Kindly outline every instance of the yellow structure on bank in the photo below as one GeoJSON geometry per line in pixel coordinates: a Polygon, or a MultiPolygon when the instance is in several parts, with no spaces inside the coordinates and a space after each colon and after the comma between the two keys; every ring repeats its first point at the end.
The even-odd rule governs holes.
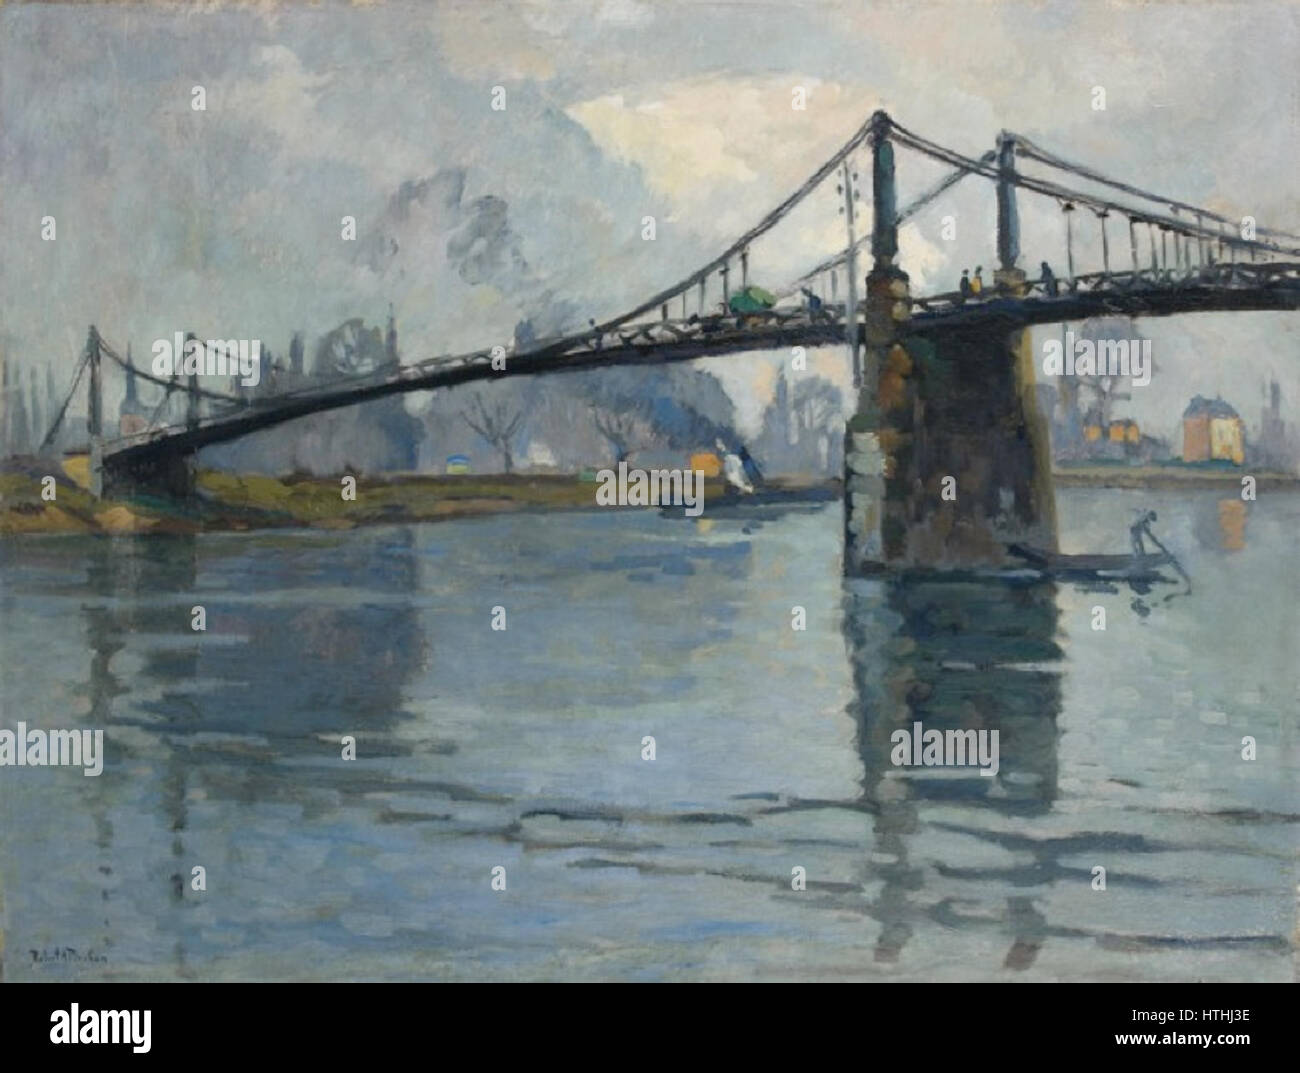
{"type": "Polygon", "coordinates": [[[1220,397],[1211,400],[1198,395],[1190,402],[1183,415],[1183,462],[1198,462],[1224,460],[1241,466],[1244,461],[1244,424],[1234,408],[1220,397]]]}
{"type": "Polygon", "coordinates": [[[1127,418],[1110,421],[1106,429],[1095,419],[1086,423],[1083,429],[1085,440],[1089,442],[1097,442],[1105,438],[1109,443],[1126,444],[1138,444],[1141,439],[1140,429],[1136,421],[1127,418]]]}
{"type": "Polygon", "coordinates": [[[1136,444],[1140,442],[1140,432],[1138,424],[1133,419],[1121,419],[1110,422],[1108,438],[1110,442],[1136,444]]]}
{"type": "Polygon", "coordinates": [[[689,458],[689,469],[697,471],[701,471],[706,478],[718,477],[722,471],[722,464],[720,458],[713,452],[709,451],[693,452],[689,458]]]}

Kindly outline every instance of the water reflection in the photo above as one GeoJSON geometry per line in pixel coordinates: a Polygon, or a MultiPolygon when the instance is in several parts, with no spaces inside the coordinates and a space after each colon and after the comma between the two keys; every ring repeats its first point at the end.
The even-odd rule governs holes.
{"type": "MultiPolygon", "coordinates": [[[[1290,734],[1271,693],[1248,699],[1283,659],[1263,644],[1221,645],[1204,608],[1252,638],[1295,632],[1277,585],[1217,571],[1284,551],[1294,514],[1252,503],[1248,558],[1171,543],[1197,577],[1197,595],[1139,621],[1112,598],[1109,634],[1087,627],[1094,596],[1069,586],[841,579],[835,520],[805,513],[686,526],[629,514],[482,519],[423,528],[186,538],[0,543],[7,650],[38,652],[61,670],[56,684],[10,660],[4,689],[13,714],[106,728],[103,777],[64,772],[0,781],[11,969],[24,978],[474,978],[949,977],[1286,975],[1290,949],[1277,927],[1294,837],[1289,762],[1202,766],[1240,732],[1290,734]],[[998,775],[894,766],[892,732],[919,724],[929,730],[998,730],[998,775]],[[35,964],[28,948],[94,947],[94,961],[35,964]],[[510,867],[510,896],[488,889],[486,864],[510,867]],[[510,632],[488,633],[488,610],[509,605],[510,632]],[[1093,864],[1110,866],[1111,896],[1090,890],[1093,864]],[[356,733],[359,760],[342,762],[339,737],[356,733]],[[808,631],[790,631],[789,607],[807,606],[808,631]],[[208,891],[190,890],[193,865],[208,867],[208,891]],[[660,742],[654,765],[638,755],[646,733],[660,742]],[[190,630],[193,605],[206,607],[208,632],[190,630]],[[792,867],[806,867],[807,890],[791,889],[792,867]]],[[[1213,494],[1186,505],[1155,503],[1184,535],[1203,506],[1217,535],[1220,511],[1213,494]]],[[[1100,514],[1086,496],[1077,513],[1100,514]]]]}
{"type": "Polygon", "coordinates": [[[1248,517],[1248,504],[1238,497],[1218,500],[1205,496],[1198,502],[1194,517],[1193,528],[1197,542],[1201,547],[1209,550],[1240,551],[1246,547],[1246,525],[1248,517]]]}
{"type": "MultiPolygon", "coordinates": [[[[193,848],[187,844],[191,801],[217,799],[240,803],[294,803],[305,811],[366,791],[372,777],[340,760],[341,735],[353,733],[369,757],[409,755],[411,748],[392,733],[403,718],[404,687],[424,661],[427,647],[409,596],[416,584],[410,530],[373,535],[337,553],[344,575],[367,592],[364,600],[322,601],[319,556],[314,570],[296,560],[292,546],[244,554],[236,543],[207,542],[201,552],[194,536],[92,541],[86,546],[86,593],[82,609],[89,660],[87,723],[105,727],[106,768],[147,772],[163,832],[170,834],[166,895],[159,891],[160,929],[175,937],[172,954],[178,974],[186,975],[186,899],[190,897],[193,848]],[[140,663],[127,686],[117,665],[125,654],[140,663]],[[192,630],[192,607],[205,609],[207,631],[192,630]],[[274,591],[274,598],[246,599],[250,586],[274,591]],[[114,706],[114,698],[131,692],[133,703],[114,706]],[[303,763],[311,767],[309,779],[292,770],[303,763]]],[[[90,779],[84,791],[98,831],[102,875],[112,877],[114,780],[90,779]]],[[[112,947],[110,922],[106,917],[103,946],[112,947]]],[[[105,903],[113,897],[107,885],[101,892],[105,903]]]]}
{"type": "MultiPolygon", "coordinates": [[[[921,887],[922,868],[911,863],[911,839],[921,826],[921,808],[930,803],[958,803],[1010,815],[1031,816],[1049,811],[1057,793],[1057,717],[1061,708],[1056,593],[1054,584],[1014,586],[998,582],[846,581],[844,622],[856,696],[852,711],[863,768],[863,801],[874,816],[876,875],[884,881],[871,912],[883,925],[874,954],[878,962],[894,962],[913,933],[911,895],[921,887]],[[910,730],[917,721],[927,730],[998,731],[1001,762],[996,776],[980,776],[976,769],[906,768],[893,764],[891,735],[898,729],[910,730]]],[[[1043,919],[1027,896],[1009,898],[1005,917],[1014,937],[1006,965],[1027,968],[1042,939],[1043,919]]],[[[1048,882],[1052,868],[1043,877],[1023,876],[1027,887],[1048,882]]]]}
{"type": "Polygon", "coordinates": [[[1235,551],[1242,550],[1245,546],[1245,529],[1247,517],[1247,510],[1245,502],[1239,499],[1228,499],[1218,502],[1218,515],[1223,549],[1235,551]]]}

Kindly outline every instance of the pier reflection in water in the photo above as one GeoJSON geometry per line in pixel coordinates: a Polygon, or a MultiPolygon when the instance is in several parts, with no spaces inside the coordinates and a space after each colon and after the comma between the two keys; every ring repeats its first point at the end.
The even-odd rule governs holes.
{"type": "MultiPolygon", "coordinates": [[[[864,800],[874,815],[875,848],[872,857],[883,883],[872,910],[883,926],[874,954],[878,961],[894,961],[911,935],[918,908],[909,902],[909,892],[921,886],[922,873],[911,861],[908,836],[919,830],[924,804],[949,802],[1011,816],[1030,816],[1046,812],[1056,795],[1057,719],[1061,702],[1057,614],[1054,585],[894,580],[847,582],[845,625],[856,692],[854,708],[864,769],[864,800]],[[979,774],[978,768],[903,767],[893,764],[895,730],[912,731],[915,723],[928,730],[998,733],[1000,769],[992,776],[979,774]]],[[[1027,893],[1007,898],[1006,923],[1014,939],[1006,964],[1021,967],[1030,963],[1041,939],[1042,917],[1032,906],[1032,887],[1057,879],[1060,870],[1048,852],[1008,877],[1027,893]]],[[[939,865],[945,878],[981,880],[989,874],[979,868],[939,865]]],[[[967,820],[955,827],[998,843],[1004,840],[967,820]]],[[[960,895],[930,909],[944,917],[959,913],[960,895]]]]}

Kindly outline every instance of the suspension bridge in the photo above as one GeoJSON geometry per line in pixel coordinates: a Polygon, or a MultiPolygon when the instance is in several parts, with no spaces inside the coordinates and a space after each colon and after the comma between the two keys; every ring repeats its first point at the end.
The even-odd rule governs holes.
{"type": "Polygon", "coordinates": [[[79,383],[88,370],[92,491],[97,495],[134,488],[191,491],[193,452],[301,417],[394,395],[489,379],[843,343],[851,355],[858,404],[846,437],[846,568],[857,571],[882,562],[931,565],[1004,563],[1011,542],[1055,550],[1056,536],[1046,426],[1033,394],[1034,369],[1029,327],[1102,315],[1137,317],[1300,308],[1300,236],[1257,226],[1147,191],[1046,151],[1024,136],[1003,130],[993,149],[976,158],[925,139],[878,110],[792,194],[710,261],[617,317],[523,347],[491,347],[333,379],[266,397],[246,398],[202,388],[195,373],[163,379],[138,368],[131,371],[166,391],[148,429],[126,436],[106,437],[102,401],[104,361],[126,370],[130,363],[92,326],[72,387],[45,441],[50,443],[79,383]],[[997,268],[980,293],[945,292],[915,296],[898,259],[898,229],[969,176],[989,181],[996,193],[997,268]],[[752,246],[832,181],[848,235],[844,249],[783,286],[761,309],[731,303],[749,288],[752,246]],[[1038,240],[1065,273],[1032,276],[1021,268],[1020,195],[1051,199],[1064,221],[1060,235],[1038,240]],[[896,147],[945,166],[944,176],[903,208],[897,205],[896,147]],[[871,223],[858,234],[859,191],[855,157],[870,153],[871,223]],[[1088,215],[1101,241],[1101,265],[1079,272],[1077,250],[1088,215]],[[157,424],[174,392],[186,399],[184,422],[157,424]],[[942,499],[938,484],[948,475],[956,479],[957,500],[942,499]],[[870,254],[870,268],[864,278],[857,267],[870,254]]]}

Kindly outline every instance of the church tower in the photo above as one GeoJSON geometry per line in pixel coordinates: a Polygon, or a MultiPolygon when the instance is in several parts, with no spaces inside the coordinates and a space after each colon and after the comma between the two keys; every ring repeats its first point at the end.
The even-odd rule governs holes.
{"type": "Polygon", "coordinates": [[[147,427],[147,419],[143,407],[138,398],[135,372],[133,363],[131,346],[128,341],[125,372],[126,392],[119,412],[119,431],[121,435],[126,436],[146,431],[147,427]]]}

